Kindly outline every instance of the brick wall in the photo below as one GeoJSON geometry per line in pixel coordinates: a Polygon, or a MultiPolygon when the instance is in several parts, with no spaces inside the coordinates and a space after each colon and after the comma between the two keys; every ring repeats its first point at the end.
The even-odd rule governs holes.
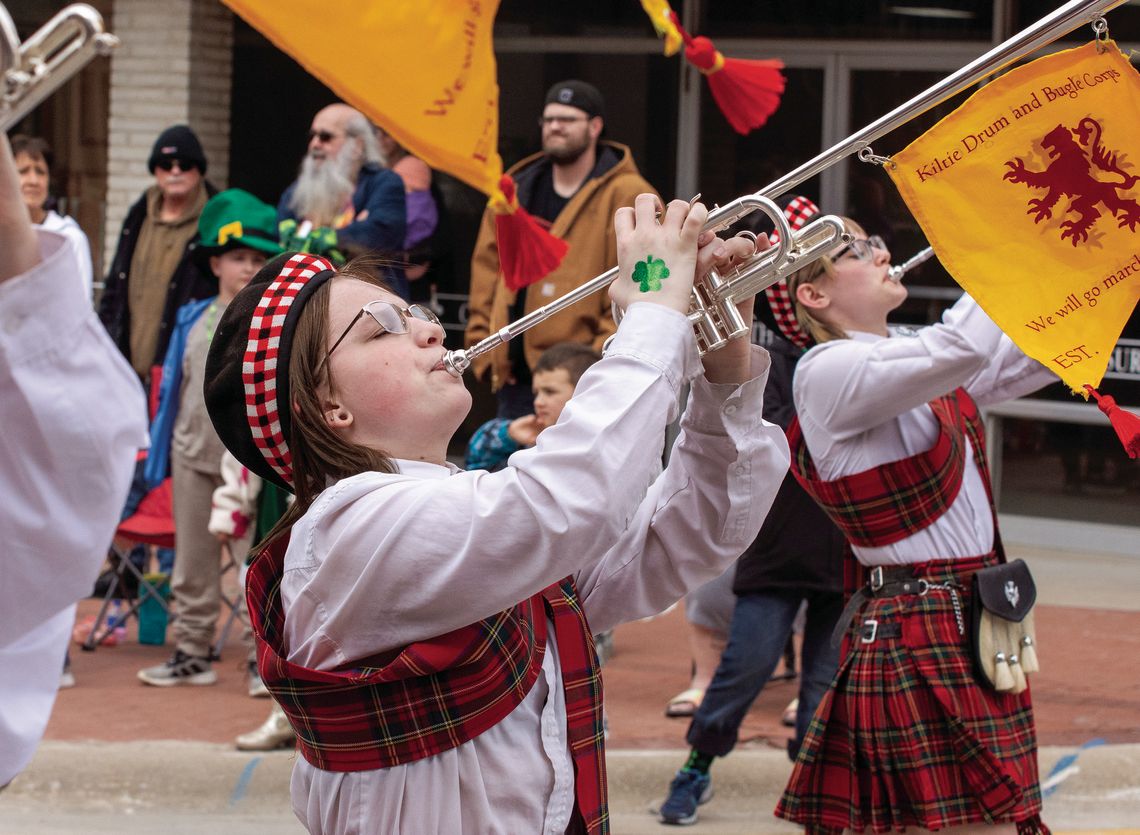
{"type": "Polygon", "coordinates": [[[105,271],[116,245],[121,224],[129,207],[154,180],[145,166],[152,146],[160,131],[178,122],[189,124],[201,139],[209,164],[208,178],[221,189],[228,181],[229,118],[232,65],[233,17],[217,0],[115,0],[108,25],[122,42],[112,58],[108,150],[105,271]]]}

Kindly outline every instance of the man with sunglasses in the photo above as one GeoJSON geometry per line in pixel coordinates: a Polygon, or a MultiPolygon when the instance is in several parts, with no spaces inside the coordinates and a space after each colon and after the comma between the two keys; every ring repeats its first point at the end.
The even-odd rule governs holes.
{"type": "MultiPolygon", "coordinates": [[[[616,241],[611,222],[617,208],[632,206],[637,194],[656,191],[640,174],[628,146],[600,139],[605,127],[603,97],[597,88],[580,80],[566,80],[553,85],[547,93],[539,122],[543,152],[525,158],[508,171],[516,183],[519,204],[556,236],[571,245],[560,267],[531,286],[513,292],[502,282],[492,211],[486,211],[472,257],[469,314],[464,342],[469,346],[617,264],[616,241]]],[[[521,338],[511,341],[506,351],[495,351],[473,362],[474,375],[483,379],[490,370],[491,384],[498,397],[498,417],[511,419],[533,413],[532,369],[543,351],[560,342],[584,343],[598,351],[615,329],[607,295],[600,292],[528,330],[521,338]]]]}
{"type": "MultiPolygon", "coordinates": [[[[297,179],[284,191],[277,208],[282,244],[287,248],[329,257],[337,264],[352,256],[369,253],[395,260],[402,259],[406,226],[406,206],[404,184],[398,174],[384,167],[384,159],[373,127],[364,115],[346,104],[337,102],[320,110],[313,119],[308,135],[308,145],[297,179]]],[[[409,298],[408,282],[402,268],[386,268],[384,277],[402,298],[409,298]]]]}
{"type": "Polygon", "coordinates": [[[198,269],[190,255],[198,236],[198,219],[208,199],[218,190],[205,179],[207,160],[198,138],[188,125],[175,125],[164,130],[155,141],[147,165],[156,180],[130,208],[120,230],[120,238],[106,278],[98,313],[110,335],[145,385],[149,385],[152,369],[162,364],[179,307],[189,302],[216,294],[216,282],[198,269]]]}

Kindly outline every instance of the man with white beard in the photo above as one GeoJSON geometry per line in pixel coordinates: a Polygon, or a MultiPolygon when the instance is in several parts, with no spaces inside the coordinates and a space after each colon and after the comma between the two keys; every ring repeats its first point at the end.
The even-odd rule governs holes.
{"type": "MultiPolygon", "coordinates": [[[[403,248],[406,223],[406,209],[403,183],[399,176],[383,166],[383,158],[371,124],[360,112],[343,103],[334,103],[320,110],[314,118],[308,134],[309,144],[298,177],[282,195],[277,210],[282,244],[288,249],[323,255],[339,262],[360,254],[369,254],[396,259],[403,248]]],[[[408,284],[402,269],[390,266],[384,275],[399,295],[408,299],[408,284]]]]}

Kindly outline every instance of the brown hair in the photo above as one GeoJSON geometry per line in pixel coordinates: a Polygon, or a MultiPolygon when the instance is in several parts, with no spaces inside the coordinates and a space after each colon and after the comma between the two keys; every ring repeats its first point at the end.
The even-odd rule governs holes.
{"type": "Polygon", "coordinates": [[[328,311],[332,283],[342,278],[352,278],[391,291],[387,283],[375,274],[375,260],[355,259],[346,265],[314,292],[301,312],[294,331],[289,362],[289,385],[292,417],[288,441],[291,457],[293,487],[296,499],[265,537],[266,544],[286,531],[301,517],[330,482],[366,472],[396,473],[398,468],[384,451],[347,441],[326,423],[319,393],[325,383],[330,392],[336,392],[335,382],[325,361],[330,341],[328,311]]]}
{"type": "MultiPolygon", "coordinates": [[[[833,281],[836,276],[833,259],[825,255],[815,260],[788,276],[787,281],[788,294],[794,305],[797,322],[800,328],[816,343],[849,338],[848,334],[840,328],[822,321],[798,300],[797,293],[799,287],[805,284],[811,284],[826,278],[833,281]]],[[[865,235],[863,228],[850,218],[842,217],[848,232],[852,232],[858,235],[865,235]]]]}
{"type": "Polygon", "coordinates": [[[22,153],[36,159],[42,159],[50,171],[53,164],[53,152],[47,141],[39,137],[18,134],[11,137],[10,144],[13,158],[22,153]]]}
{"type": "Polygon", "coordinates": [[[580,343],[564,342],[552,346],[542,353],[534,367],[532,373],[547,372],[562,369],[566,371],[572,385],[576,386],[583,373],[592,365],[601,359],[601,354],[589,346],[580,343]]]}

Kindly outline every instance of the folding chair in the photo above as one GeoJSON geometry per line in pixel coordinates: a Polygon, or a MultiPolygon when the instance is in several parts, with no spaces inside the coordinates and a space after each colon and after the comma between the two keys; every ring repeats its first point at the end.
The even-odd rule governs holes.
{"type": "MultiPolygon", "coordinates": [[[[239,585],[238,591],[233,598],[228,597],[223,588],[220,593],[220,599],[223,606],[227,606],[230,610],[216,641],[211,650],[211,660],[220,660],[222,650],[228,638],[229,632],[241,613],[241,601],[244,591],[239,585]]],[[[220,584],[228,571],[234,570],[236,576],[240,577],[240,572],[238,564],[233,555],[231,547],[228,543],[222,545],[221,557],[222,561],[219,576],[220,584]]]]}
{"type": "Polygon", "coordinates": [[[146,599],[150,598],[158,602],[169,616],[170,608],[157,586],[145,578],[145,569],[135,565],[130,558],[129,549],[120,547],[120,541],[169,548],[174,548],[174,523],[172,514],[171,479],[167,478],[143,497],[134,513],[119,524],[111,549],[114,565],[114,572],[91,630],[82,646],[83,650],[92,651],[112,634],[114,626],[120,625],[132,616],[138,617],[139,608],[146,599]],[[119,614],[118,623],[107,625],[100,634],[111,600],[128,598],[127,589],[136,582],[138,590],[125,613],[119,614]]]}

